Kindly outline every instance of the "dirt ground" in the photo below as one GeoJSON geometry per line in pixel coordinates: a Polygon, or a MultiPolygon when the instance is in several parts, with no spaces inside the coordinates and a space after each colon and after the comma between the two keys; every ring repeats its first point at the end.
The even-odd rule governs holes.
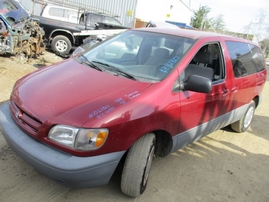
{"type": "MultiPolygon", "coordinates": [[[[269,112],[268,108],[269,100],[269,82],[265,85],[263,101],[257,110],[251,126],[247,132],[241,134],[233,132],[229,127],[217,131],[195,143],[188,146],[164,158],[155,158],[152,169],[147,189],[143,195],[136,199],[127,197],[120,192],[120,171],[118,170],[113,176],[109,184],[104,186],[86,189],[70,189],[56,183],[47,178],[36,171],[13,152],[7,145],[1,133],[0,134],[0,202],[32,202],[39,201],[62,202],[115,201],[119,202],[123,201],[156,202],[160,201],[191,202],[203,201],[222,202],[229,201],[260,202],[269,201],[269,136],[268,132],[269,118],[269,112]]],[[[21,59],[0,56],[0,102],[8,100],[14,83],[19,78],[45,64],[47,65],[62,60],[51,53],[47,53],[38,60],[34,60],[28,63],[21,59]]]]}

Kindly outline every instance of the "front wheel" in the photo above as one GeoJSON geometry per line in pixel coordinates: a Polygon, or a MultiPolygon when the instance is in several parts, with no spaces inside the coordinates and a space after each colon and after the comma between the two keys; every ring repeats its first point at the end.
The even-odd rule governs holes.
{"type": "Polygon", "coordinates": [[[242,118],[236,122],[231,124],[231,128],[235,131],[241,133],[241,132],[245,132],[247,130],[251,123],[252,119],[254,115],[255,109],[255,102],[253,101],[252,100],[247,110],[242,118]]]}
{"type": "Polygon", "coordinates": [[[144,192],[146,188],[153,159],[155,150],[155,136],[153,133],[149,133],[136,141],[133,145],[128,152],[124,165],[122,173],[121,184],[121,189],[123,193],[131,197],[137,197],[144,192]]]}
{"type": "Polygon", "coordinates": [[[57,54],[62,55],[60,56],[65,56],[69,54],[70,50],[72,49],[72,45],[70,41],[66,36],[60,35],[59,36],[55,36],[52,41],[51,43],[51,47],[53,51],[57,54]]]}

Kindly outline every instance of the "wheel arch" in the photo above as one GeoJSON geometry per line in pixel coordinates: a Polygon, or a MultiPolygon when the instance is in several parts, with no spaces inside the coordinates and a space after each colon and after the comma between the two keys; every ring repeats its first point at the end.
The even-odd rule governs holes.
{"type": "Polygon", "coordinates": [[[261,101],[260,96],[258,96],[258,95],[254,97],[253,100],[255,103],[255,108],[257,108],[261,101]]]}
{"type": "Polygon", "coordinates": [[[52,32],[51,33],[49,37],[49,42],[51,43],[53,38],[60,35],[67,37],[70,41],[73,46],[75,43],[75,39],[71,32],[66,30],[58,29],[56,30],[55,30],[52,32]]]}
{"type": "Polygon", "coordinates": [[[141,136],[135,141],[131,144],[126,153],[128,152],[128,151],[137,140],[143,136],[148,134],[151,133],[155,134],[156,140],[155,156],[164,157],[171,153],[171,152],[173,145],[173,141],[171,136],[167,131],[163,130],[153,130],[155,131],[148,132],[141,136]]]}
{"type": "Polygon", "coordinates": [[[167,131],[163,130],[158,130],[151,132],[154,133],[156,137],[156,142],[155,155],[157,156],[164,157],[171,153],[171,152],[173,145],[173,141],[171,136],[167,131]]]}

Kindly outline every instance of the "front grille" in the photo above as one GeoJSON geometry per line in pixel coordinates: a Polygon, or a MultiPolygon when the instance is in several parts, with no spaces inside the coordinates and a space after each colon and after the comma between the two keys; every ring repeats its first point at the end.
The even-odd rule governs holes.
{"type": "Polygon", "coordinates": [[[32,136],[36,136],[38,134],[38,130],[42,124],[41,122],[35,119],[26,113],[22,110],[11,100],[10,103],[10,107],[12,116],[16,123],[25,131],[30,135],[32,136]]]}

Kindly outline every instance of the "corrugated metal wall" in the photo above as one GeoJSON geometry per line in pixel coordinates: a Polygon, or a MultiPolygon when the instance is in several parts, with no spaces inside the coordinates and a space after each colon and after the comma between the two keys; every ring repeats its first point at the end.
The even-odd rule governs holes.
{"type": "MultiPolygon", "coordinates": [[[[69,3],[77,5],[85,5],[90,6],[96,8],[103,9],[104,11],[108,11],[120,17],[116,17],[124,26],[129,27],[134,27],[137,2],[139,0],[89,0],[53,0],[56,2],[60,2],[64,5],[65,3],[69,3]]],[[[42,5],[35,3],[34,5],[33,1],[27,0],[19,0],[26,9],[31,13],[36,15],[40,15],[42,9],[42,5]]],[[[46,0],[43,1],[46,2],[46,0]]]]}
{"type": "Polygon", "coordinates": [[[33,7],[33,2],[29,0],[19,0],[20,3],[24,6],[27,11],[35,15],[40,15],[42,8],[42,6],[40,5],[35,5],[37,6],[33,7]]]}

